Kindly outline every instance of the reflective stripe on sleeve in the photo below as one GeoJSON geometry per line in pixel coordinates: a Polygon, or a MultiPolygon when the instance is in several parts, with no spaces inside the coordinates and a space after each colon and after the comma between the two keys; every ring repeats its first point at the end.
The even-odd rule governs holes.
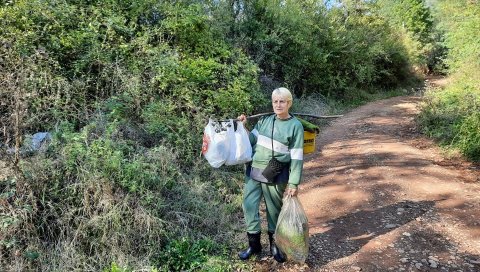
{"type": "Polygon", "coordinates": [[[298,160],[303,160],[303,148],[294,148],[296,149],[291,149],[290,152],[291,159],[298,160]]]}

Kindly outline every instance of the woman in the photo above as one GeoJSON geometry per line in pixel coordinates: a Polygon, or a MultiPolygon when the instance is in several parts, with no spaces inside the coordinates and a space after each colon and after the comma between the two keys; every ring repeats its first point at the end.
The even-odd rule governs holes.
{"type": "MultiPolygon", "coordinates": [[[[303,164],[303,151],[304,131],[301,122],[290,114],[289,110],[292,105],[292,94],[287,88],[277,88],[272,93],[272,103],[274,114],[261,118],[250,133],[249,137],[253,148],[253,155],[251,164],[247,166],[244,187],[243,207],[247,230],[249,248],[239,253],[239,259],[248,260],[252,255],[260,253],[262,248],[260,241],[261,225],[259,213],[259,209],[261,198],[265,199],[267,214],[269,242],[271,254],[277,262],[284,262],[285,258],[275,245],[274,234],[278,218],[282,205],[282,198],[284,193],[291,196],[297,195],[297,188],[301,180],[303,164]],[[264,171],[272,157],[285,164],[280,174],[270,181],[264,175],[264,171]]],[[[237,118],[245,123],[247,118],[244,114],[237,118]]]]}

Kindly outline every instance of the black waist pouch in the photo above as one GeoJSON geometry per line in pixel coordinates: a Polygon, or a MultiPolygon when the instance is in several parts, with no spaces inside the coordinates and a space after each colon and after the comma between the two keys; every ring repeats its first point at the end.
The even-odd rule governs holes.
{"type": "Polygon", "coordinates": [[[269,182],[273,183],[274,182],[276,177],[281,173],[283,169],[289,165],[288,163],[284,163],[277,160],[276,158],[272,158],[269,162],[267,166],[263,171],[262,174],[268,181],[269,182]]]}
{"type": "Polygon", "coordinates": [[[271,139],[271,145],[272,157],[269,162],[267,166],[263,171],[262,174],[268,181],[268,182],[273,183],[275,182],[275,178],[280,174],[281,174],[283,169],[289,166],[289,163],[285,163],[281,162],[274,157],[274,146],[273,142],[274,134],[274,128],[276,116],[275,118],[274,116],[272,124],[271,139]]]}

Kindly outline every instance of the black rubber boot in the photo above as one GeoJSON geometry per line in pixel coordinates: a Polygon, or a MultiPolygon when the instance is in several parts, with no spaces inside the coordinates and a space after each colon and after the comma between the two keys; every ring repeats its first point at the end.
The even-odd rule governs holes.
{"type": "Polygon", "coordinates": [[[270,250],[271,254],[277,262],[282,263],[286,261],[286,259],[284,255],[278,247],[276,246],[274,237],[274,233],[269,231],[268,233],[269,237],[270,245],[270,250]]]}
{"type": "Polygon", "coordinates": [[[253,254],[259,255],[260,254],[262,249],[261,245],[260,238],[261,233],[252,234],[248,233],[247,234],[249,247],[245,250],[239,253],[238,255],[241,260],[246,260],[250,258],[253,254]]]}

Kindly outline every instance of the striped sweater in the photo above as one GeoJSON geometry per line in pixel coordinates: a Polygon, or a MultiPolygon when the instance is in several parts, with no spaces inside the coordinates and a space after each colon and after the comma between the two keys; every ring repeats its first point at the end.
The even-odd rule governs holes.
{"type": "Polygon", "coordinates": [[[272,156],[272,140],[271,140],[273,120],[275,119],[273,138],[274,157],[278,160],[286,163],[290,162],[290,170],[288,183],[290,187],[296,188],[300,182],[302,177],[303,163],[303,154],[304,132],[303,126],[298,119],[292,116],[287,119],[278,119],[275,114],[261,118],[254,127],[249,136],[253,149],[252,167],[264,170],[272,156]]]}

